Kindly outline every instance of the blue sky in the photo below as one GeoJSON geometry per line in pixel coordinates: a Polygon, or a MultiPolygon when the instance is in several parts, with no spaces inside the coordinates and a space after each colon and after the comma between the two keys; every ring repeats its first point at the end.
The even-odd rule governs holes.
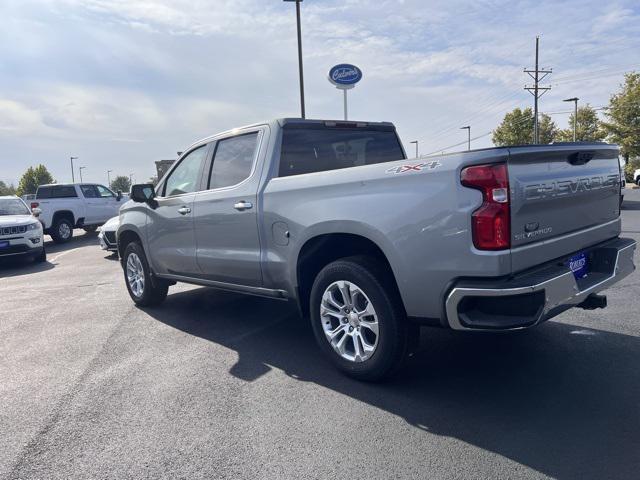
{"type": "MultiPolygon", "coordinates": [[[[0,179],[14,183],[28,166],[44,163],[58,181],[70,181],[69,155],[78,156],[86,181],[106,182],[106,170],[125,175],[133,173],[136,181],[146,181],[154,172],[154,160],[171,157],[198,138],[233,127],[277,117],[299,115],[294,5],[277,0],[3,0],[0,4],[0,154],[0,179]]],[[[337,63],[354,63],[364,71],[364,79],[350,94],[350,117],[361,120],[394,121],[407,148],[410,140],[419,140],[421,153],[435,152],[464,141],[467,133],[458,127],[471,124],[473,138],[490,132],[509,109],[531,105],[533,97],[522,89],[528,79],[522,69],[533,65],[535,35],[541,35],[541,65],[554,68],[548,82],[554,88],[541,99],[542,112],[564,112],[568,109],[561,99],[574,96],[596,107],[604,105],[621,82],[625,71],[640,70],[640,4],[636,1],[517,1],[477,0],[473,2],[405,0],[304,0],[302,7],[308,117],[339,118],[342,114],[341,94],[326,80],[328,68],[337,63]]],[[[567,126],[568,114],[554,113],[553,118],[562,127],[567,126]]],[[[472,142],[475,147],[491,146],[489,135],[472,142]]]]}

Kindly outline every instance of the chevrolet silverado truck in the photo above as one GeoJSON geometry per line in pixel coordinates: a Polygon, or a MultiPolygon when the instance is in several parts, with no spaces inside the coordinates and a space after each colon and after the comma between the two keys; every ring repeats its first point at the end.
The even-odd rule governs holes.
{"type": "Polygon", "coordinates": [[[31,208],[39,213],[39,218],[46,234],[49,234],[56,243],[65,243],[73,237],[73,228],[82,228],[86,231],[93,232],[109,219],[118,214],[119,208],[125,203],[121,192],[115,193],[103,185],[83,183],[81,184],[58,184],[42,185],[38,187],[35,198],[31,202],[31,208]]]}
{"type": "Polygon", "coordinates": [[[140,306],[158,305],[166,298],[170,284],[183,282],[295,302],[303,316],[309,317],[319,347],[338,368],[357,379],[374,381],[389,376],[398,369],[417,342],[420,324],[470,331],[516,330],[535,326],[574,306],[589,309],[606,307],[606,297],[598,293],[633,272],[634,240],[620,237],[620,175],[617,146],[600,143],[577,143],[493,148],[433,157],[408,159],[392,123],[281,119],[213,135],[191,145],[155,187],[147,183],[132,186],[130,200],[121,209],[117,240],[126,286],[133,301],[140,306]]]}

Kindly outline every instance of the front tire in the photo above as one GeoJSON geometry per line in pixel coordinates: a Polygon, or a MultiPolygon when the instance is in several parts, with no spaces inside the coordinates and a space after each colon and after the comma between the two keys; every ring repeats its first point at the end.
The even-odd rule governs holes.
{"type": "Polygon", "coordinates": [[[97,230],[98,226],[96,225],[91,225],[83,227],[83,230],[87,233],[95,233],[97,230]]]}
{"type": "Polygon", "coordinates": [[[331,263],[324,267],[317,276],[312,287],[310,306],[313,331],[321,350],[336,367],[353,378],[365,381],[377,381],[390,377],[401,367],[409,353],[410,335],[416,333],[407,320],[401,300],[388,270],[372,257],[349,257],[331,263]]]}
{"type": "Polygon", "coordinates": [[[169,285],[165,282],[152,276],[144,251],[141,245],[135,241],[126,246],[123,259],[123,266],[125,283],[130,296],[136,305],[144,307],[158,305],[166,299],[169,285]]]}
{"type": "Polygon", "coordinates": [[[37,263],[45,263],[47,260],[46,251],[43,246],[41,253],[35,257],[36,264],[37,263]]]}
{"type": "Polygon", "coordinates": [[[65,217],[60,217],[55,221],[50,233],[52,238],[55,243],[65,243],[69,241],[73,236],[73,223],[69,218],[65,217]]]}

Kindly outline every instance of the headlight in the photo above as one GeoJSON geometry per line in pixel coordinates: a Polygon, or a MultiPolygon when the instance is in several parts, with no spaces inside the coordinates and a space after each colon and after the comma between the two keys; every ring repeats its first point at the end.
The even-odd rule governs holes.
{"type": "Polygon", "coordinates": [[[32,223],[27,225],[27,231],[37,230],[41,228],[41,225],[39,221],[32,223]]]}

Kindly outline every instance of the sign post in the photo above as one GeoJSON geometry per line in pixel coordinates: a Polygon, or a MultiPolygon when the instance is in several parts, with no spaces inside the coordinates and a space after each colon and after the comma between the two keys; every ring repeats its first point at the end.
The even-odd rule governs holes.
{"type": "Polygon", "coordinates": [[[358,83],[363,77],[362,71],[356,66],[349,64],[339,64],[330,69],[328,77],[329,81],[338,89],[343,90],[344,108],[344,120],[348,120],[348,109],[347,90],[354,88],[356,83],[358,83]]]}

